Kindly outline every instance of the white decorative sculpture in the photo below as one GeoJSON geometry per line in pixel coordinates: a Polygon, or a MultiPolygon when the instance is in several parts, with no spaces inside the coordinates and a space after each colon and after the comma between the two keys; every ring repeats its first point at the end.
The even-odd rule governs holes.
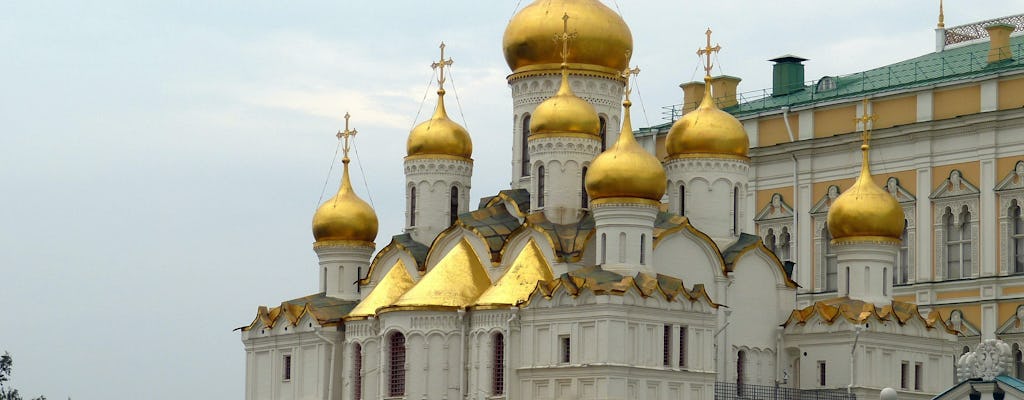
{"type": "Polygon", "coordinates": [[[957,362],[957,375],[959,380],[962,381],[969,379],[979,378],[984,381],[991,381],[997,376],[1003,373],[1011,364],[1011,350],[1009,345],[1000,340],[993,339],[989,339],[984,341],[977,346],[975,351],[966,353],[961,356],[957,362]]]}

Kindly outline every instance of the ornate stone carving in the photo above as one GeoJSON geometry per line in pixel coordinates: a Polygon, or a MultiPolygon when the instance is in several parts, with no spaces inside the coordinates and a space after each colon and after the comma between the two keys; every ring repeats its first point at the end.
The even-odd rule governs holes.
{"type": "Polygon", "coordinates": [[[1001,340],[993,339],[987,339],[978,345],[975,351],[966,353],[961,356],[957,362],[957,376],[960,381],[976,378],[980,378],[984,381],[992,381],[997,376],[1003,373],[1012,363],[1010,346],[1001,340]]]}

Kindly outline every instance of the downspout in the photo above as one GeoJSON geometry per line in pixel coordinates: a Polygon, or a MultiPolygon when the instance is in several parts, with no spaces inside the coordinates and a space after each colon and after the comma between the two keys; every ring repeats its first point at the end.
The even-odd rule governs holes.
{"type": "Polygon", "coordinates": [[[337,362],[336,357],[336,343],[330,339],[322,335],[320,331],[321,328],[317,328],[314,332],[318,337],[327,342],[331,344],[331,363],[329,368],[328,393],[328,399],[334,399],[333,392],[333,386],[335,379],[335,366],[337,362]]]}
{"type": "Polygon", "coordinates": [[[859,335],[863,330],[865,326],[859,324],[854,326],[855,335],[853,344],[851,348],[850,365],[850,382],[847,388],[847,394],[852,393],[852,388],[854,384],[855,376],[855,352],[859,339],[859,335]]]}
{"type": "Polygon", "coordinates": [[[463,308],[459,308],[457,312],[460,329],[460,369],[459,367],[460,375],[460,399],[466,399],[466,388],[467,384],[466,379],[466,342],[465,338],[466,332],[466,323],[465,318],[466,310],[463,308]]]}
{"type": "MultiPolygon", "coordinates": [[[[716,371],[719,367],[719,348],[718,341],[717,337],[724,331],[731,322],[729,319],[730,313],[731,315],[731,310],[725,310],[725,322],[713,335],[713,342],[715,349],[715,354],[714,352],[715,360],[715,365],[716,371]]],[[[724,364],[719,372],[725,373],[724,364]]],[[[723,352],[725,351],[724,346],[721,346],[723,352]]]]}
{"type": "Polygon", "coordinates": [[[511,309],[511,314],[506,323],[506,332],[504,340],[504,349],[501,349],[504,353],[503,361],[505,365],[503,367],[503,385],[504,383],[503,392],[504,398],[509,399],[508,389],[511,387],[509,383],[510,374],[509,361],[509,352],[507,351],[511,339],[510,335],[511,329],[511,323],[518,318],[519,307],[513,306],[511,309]]]}
{"type": "MultiPolygon", "coordinates": [[[[789,152],[793,162],[793,196],[792,200],[793,204],[793,229],[790,236],[790,259],[795,260],[798,254],[798,244],[799,240],[798,229],[799,204],[798,185],[798,174],[799,176],[798,160],[793,152],[789,152]]],[[[790,108],[787,106],[782,107],[783,119],[791,143],[795,143],[795,138],[788,118],[790,108]]],[[[796,272],[797,264],[794,262],[792,274],[796,277],[796,272]]],[[[797,291],[794,291],[794,300],[796,303],[796,295],[797,291]]]]}

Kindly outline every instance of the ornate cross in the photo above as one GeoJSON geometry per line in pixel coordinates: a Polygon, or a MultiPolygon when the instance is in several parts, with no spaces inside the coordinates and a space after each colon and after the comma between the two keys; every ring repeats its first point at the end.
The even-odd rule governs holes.
{"type": "Polygon", "coordinates": [[[868,146],[871,135],[871,124],[878,119],[877,115],[869,114],[868,111],[870,104],[869,99],[864,98],[862,103],[863,113],[861,117],[854,119],[857,125],[863,124],[863,130],[862,137],[864,146],[868,146]]]}
{"type": "Polygon", "coordinates": [[[574,33],[568,33],[568,21],[570,17],[565,13],[562,18],[563,22],[563,33],[554,35],[554,39],[557,43],[559,40],[562,44],[562,49],[560,53],[562,60],[563,64],[567,63],[569,53],[568,44],[570,39],[574,39],[577,37],[577,33],[573,32],[574,33]]]}
{"type": "Polygon", "coordinates": [[[641,71],[638,66],[631,69],[628,67],[621,72],[621,76],[625,79],[625,87],[624,91],[625,97],[625,101],[628,102],[630,101],[629,97],[631,93],[631,89],[630,82],[631,76],[634,77],[638,75],[641,71]]]}
{"type": "Polygon", "coordinates": [[[431,69],[440,69],[438,81],[439,85],[439,90],[443,90],[443,86],[445,79],[444,70],[446,66],[450,67],[453,63],[452,58],[444,59],[444,53],[446,45],[442,41],[439,47],[441,55],[439,61],[431,64],[431,69]]]}
{"type": "Polygon", "coordinates": [[[707,76],[711,75],[712,66],[711,58],[711,54],[719,52],[721,48],[717,43],[713,48],[711,45],[711,37],[712,31],[709,27],[705,33],[707,38],[707,43],[705,48],[698,49],[697,53],[699,57],[700,56],[705,56],[705,63],[704,68],[707,76]]]}
{"type": "Polygon", "coordinates": [[[350,115],[347,111],[344,116],[345,120],[345,127],[344,131],[339,131],[336,136],[339,140],[343,140],[343,144],[342,148],[343,154],[343,161],[347,162],[349,158],[348,159],[348,154],[350,150],[350,144],[349,139],[354,136],[358,133],[356,129],[350,129],[349,125],[350,115]]]}

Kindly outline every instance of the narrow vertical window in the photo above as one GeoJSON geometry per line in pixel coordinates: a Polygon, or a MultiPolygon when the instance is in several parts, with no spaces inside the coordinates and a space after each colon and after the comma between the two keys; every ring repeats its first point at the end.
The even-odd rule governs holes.
{"type": "Polygon", "coordinates": [[[963,206],[960,216],[961,223],[960,226],[961,248],[962,260],[962,277],[966,278],[971,276],[973,273],[973,266],[971,257],[972,253],[971,230],[971,215],[968,210],[967,206],[963,206]]]}
{"type": "Polygon", "coordinates": [[[1024,355],[1021,350],[1018,344],[1014,343],[1012,351],[1014,361],[1014,365],[1013,369],[1015,378],[1020,379],[1024,376],[1024,355]]]}
{"type": "Polygon", "coordinates": [[[292,372],[292,356],[289,354],[285,354],[282,359],[282,378],[285,382],[291,380],[292,372]]]}
{"type": "Polygon", "coordinates": [[[740,350],[737,354],[736,363],[736,392],[738,396],[743,396],[743,385],[745,381],[745,368],[747,360],[746,359],[746,353],[744,350],[740,350]]]}
{"type": "Polygon", "coordinates": [[[416,187],[410,187],[410,197],[409,220],[409,225],[413,228],[416,224],[416,212],[417,202],[416,191],[416,187]]]}
{"type": "Polygon", "coordinates": [[[537,174],[537,202],[538,208],[543,208],[545,205],[545,170],[544,166],[539,166],[537,174]]]}
{"type": "Polygon", "coordinates": [[[738,236],[740,233],[740,210],[739,191],[738,187],[734,187],[733,194],[733,235],[738,236]]]}
{"type": "Polygon", "coordinates": [[[923,364],[919,362],[914,364],[914,391],[921,391],[923,388],[923,364]]]}
{"type": "Polygon", "coordinates": [[[685,184],[680,184],[679,189],[679,215],[685,216],[686,207],[685,206],[685,184]]]}
{"type": "Polygon", "coordinates": [[[528,114],[523,117],[522,124],[521,151],[521,175],[525,177],[531,175],[530,166],[530,160],[528,148],[528,138],[530,134],[530,128],[531,116],[528,114]]]}
{"type": "Polygon", "coordinates": [[[826,386],[826,375],[827,377],[826,368],[826,362],[824,361],[819,361],[818,364],[819,379],[818,380],[819,386],[826,386]]]}
{"type": "Polygon", "coordinates": [[[779,236],[778,245],[779,251],[777,254],[781,260],[786,261],[791,259],[791,237],[787,227],[783,227],[780,235],[779,236]]]}
{"type": "Polygon", "coordinates": [[[900,239],[900,246],[898,252],[897,259],[894,272],[892,276],[892,281],[893,285],[904,284],[908,282],[909,276],[909,242],[907,234],[908,230],[908,221],[904,220],[904,227],[900,239]]]}
{"type": "Polygon", "coordinates": [[[450,225],[454,224],[458,218],[459,208],[459,191],[456,186],[452,186],[450,190],[450,225]]]}
{"type": "Polygon", "coordinates": [[[618,263],[625,263],[626,245],[626,235],[624,232],[619,234],[618,248],[618,263]]]}
{"type": "Polygon", "coordinates": [[[1009,214],[1011,220],[1009,224],[1011,227],[1011,239],[1012,243],[1010,247],[1010,254],[1009,261],[1011,265],[1009,269],[1013,273],[1024,273],[1024,220],[1022,218],[1020,205],[1014,200],[1011,204],[1011,208],[1009,214]]]}
{"type": "Polygon", "coordinates": [[[402,333],[396,332],[390,335],[389,346],[389,370],[388,391],[390,397],[405,396],[405,376],[406,372],[405,368],[406,356],[405,339],[402,333]]]}
{"type": "Polygon", "coordinates": [[[569,363],[571,359],[571,343],[569,335],[564,335],[559,337],[560,347],[560,363],[569,363]]]}
{"type": "Polygon", "coordinates": [[[888,269],[884,267],[883,268],[883,276],[881,284],[882,284],[882,295],[887,297],[888,293],[888,279],[889,281],[888,273],[888,269]]]}
{"type": "Polygon", "coordinates": [[[606,150],[607,126],[606,118],[603,116],[599,116],[599,133],[601,144],[600,148],[602,152],[606,150]]]}
{"type": "Polygon", "coordinates": [[[361,344],[355,344],[353,350],[353,398],[356,400],[362,400],[362,381],[363,377],[362,374],[363,362],[361,344]]]}
{"type": "Polygon", "coordinates": [[[581,176],[581,181],[580,185],[581,189],[581,208],[588,208],[589,202],[588,194],[585,185],[587,172],[588,168],[583,166],[581,176]]]}
{"type": "Polygon", "coordinates": [[[504,357],[505,348],[503,335],[500,333],[494,334],[493,347],[493,356],[492,381],[493,395],[504,395],[504,370],[505,366],[504,357]]]}
{"type": "Polygon", "coordinates": [[[970,277],[972,273],[971,246],[971,225],[970,220],[971,216],[966,206],[964,206],[959,214],[955,218],[952,210],[947,207],[944,217],[944,225],[946,238],[947,266],[947,279],[957,279],[970,277]],[[959,222],[955,219],[959,218],[959,222]]]}
{"type": "Polygon", "coordinates": [[[900,377],[900,387],[905,390],[909,388],[909,363],[905,361],[901,362],[900,377]]]}
{"type": "Polygon", "coordinates": [[[824,287],[825,291],[833,291],[837,290],[837,270],[838,268],[837,257],[832,248],[830,243],[832,239],[831,233],[829,231],[826,223],[821,233],[822,245],[821,243],[824,265],[824,287]]]}
{"type": "Polygon", "coordinates": [[[687,328],[684,326],[679,328],[679,351],[678,362],[680,368],[685,368],[687,365],[687,328]]]}
{"type": "Polygon", "coordinates": [[[776,243],[776,239],[773,228],[769,228],[763,240],[765,247],[767,247],[772,253],[779,254],[775,251],[777,250],[776,243]]]}
{"type": "Polygon", "coordinates": [[[600,251],[600,258],[599,262],[602,264],[607,263],[607,236],[604,232],[601,235],[600,247],[599,245],[600,251]]]}
{"type": "Polygon", "coordinates": [[[646,251],[646,236],[645,234],[641,234],[640,241],[640,265],[645,265],[646,251]]]}
{"type": "Polygon", "coordinates": [[[671,339],[672,325],[663,325],[663,365],[666,367],[671,367],[671,359],[672,361],[671,352],[672,341],[671,339]]]}

